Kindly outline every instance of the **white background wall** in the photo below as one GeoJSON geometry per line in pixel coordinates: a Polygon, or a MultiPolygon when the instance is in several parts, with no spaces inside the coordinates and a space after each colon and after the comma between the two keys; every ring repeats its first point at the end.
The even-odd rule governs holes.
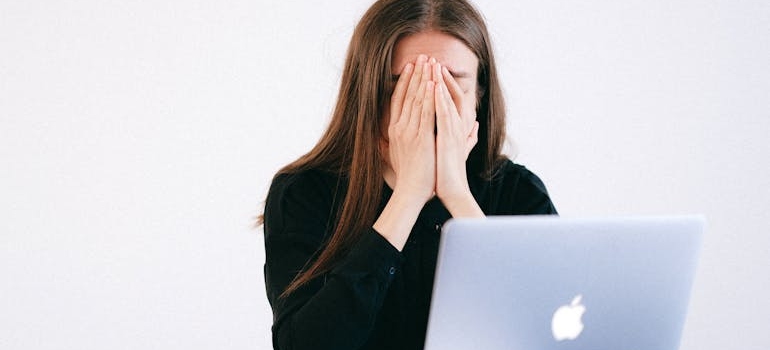
{"type": "MultiPolygon", "coordinates": [[[[334,101],[347,40],[369,1],[299,2],[221,0],[161,1],[0,1],[0,349],[268,349],[271,318],[262,280],[263,246],[260,230],[250,229],[274,171],[310,148],[325,127],[334,101]]],[[[511,134],[518,145],[520,161],[542,177],[562,215],[706,213],[709,224],[682,349],[767,349],[770,345],[769,257],[770,155],[770,2],[763,0],[670,1],[666,0],[506,1],[478,0],[493,35],[508,100],[511,134]]]]}

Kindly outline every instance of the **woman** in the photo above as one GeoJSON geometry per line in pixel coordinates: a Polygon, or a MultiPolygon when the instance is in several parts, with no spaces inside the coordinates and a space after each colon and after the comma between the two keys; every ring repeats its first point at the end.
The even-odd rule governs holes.
{"type": "Polygon", "coordinates": [[[486,27],[480,14],[464,0],[380,0],[367,11],[356,28],[348,50],[338,100],[328,129],[313,150],[277,172],[269,191],[264,216],[266,254],[265,275],[267,294],[274,314],[273,341],[275,349],[422,349],[424,341],[441,225],[451,217],[482,217],[486,215],[556,214],[543,184],[534,174],[500,154],[506,131],[504,106],[486,27]]]}

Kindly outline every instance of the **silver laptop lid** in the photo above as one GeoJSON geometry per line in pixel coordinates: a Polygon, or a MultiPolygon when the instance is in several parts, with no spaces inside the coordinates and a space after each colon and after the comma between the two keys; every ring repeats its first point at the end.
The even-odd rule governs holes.
{"type": "Polygon", "coordinates": [[[644,349],[673,350],[678,348],[697,260],[704,223],[702,216],[617,218],[605,219],[574,219],[551,216],[519,216],[451,220],[443,227],[426,341],[425,350],[473,349],[644,349]]]}

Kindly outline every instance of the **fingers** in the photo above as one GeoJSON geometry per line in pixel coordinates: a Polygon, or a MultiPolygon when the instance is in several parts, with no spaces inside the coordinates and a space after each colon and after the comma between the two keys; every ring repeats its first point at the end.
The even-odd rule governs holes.
{"type": "MultiPolygon", "coordinates": [[[[457,93],[462,93],[461,88],[449,73],[447,69],[439,64],[433,66],[433,75],[437,81],[435,91],[436,126],[439,133],[448,133],[457,137],[467,139],[467,152],[469,152],[477,142],[479,124],[473,115],[465,119],[461,113],[460,107],[455,104],[452,94],[452,89],[457,93]]],[[[461,98],[462,95],[456,95],[461,98]]]]}
{"type": "Polygon", "coordinates": [[[391,97],[390,120],[390,125],[397,123],[401,115],[401,112],[408,84],[411,79],[414,66],[410,61],[402,70],[391,97]]]}
{"type": "MultiPolygon", "coordinates": [[[[418,90],[419,90],[422,84],[420,84],[423,78],[423,73],[424,67],[427,61],[427,57],[424,55],[419,55],[414,67],[414,71],[410,78],[406,93],[406,96],[400,109],[400,116],[399,121],[407,124],[411,124],[411,118],[413,115],[412,111],[416,100],[421,100],[416,96],[422,96],[418,90]],[[400,118],[410,118],[407,120],[403,120],[400,118]]],[[[419,110],[418,115],[419,117],[419,110]]]]}
{"type": "Polygon", "coordinates": [[[438,133],[444,133],[448,127],[448,119],[450,114],[445,96],[446,86],[441,73],[441,64],[437,64],[432,68],[434,69],[433,74],[436,79],[435,96],[434,100],[436,112],[436,127],[438,133]]]}
{"type": "Polygon", "coordinates": [[[425,83],[425,89],[423,97],[423,101],[422,110],[418,132],[422,135],[433,137],[435,122],[435,92],[434,94],[435,84],[433,81],[430,80],[425,83]]]}
{"type": "Polygon", "coordinates": [[[472,131],[473,124],[476,119],[475,113],[465,110],[466,107],[471,108],[471,104],[475,109],[475,102],[466,106],[464,103],[464,93],[462,88],[446,67],[443,67],[441,71],[441,76],[448,88],[449,94],[458,112],[458,116],[462,120],[465,127],[465,131],[470,132],[472,131]]]}
{"type": "Polygon", "coordinates": [[[420,128],[420,134],[431,137],[432,138],[434,134],[435,122],[435,90],[436,82],[431,78],[435,78],[435,73],[434,75],[431,69],[437,65],[437,61],[435,58],[431,58],[424,68],[423,80],[426,85],[426,89],[423,98],[423,104],[420,128]]]}
{"type": "Polygon", "coordinates": [[[446,67],[442,67],[441,74],[440,74],[446,83],[450,94],[453,101],[457,107],[458,110],[462,110],[463,107],[462,102],[463,92],[461,87],[457,81],[454,78],[446,67]]]}
{"type": "Polygon", "coordinates": [[[432,135],[434,127],[464,137],[472,135],[475,121],[471,113],[466,117],[462,112],[462,106],[463,92],[461,87],[451,74],[448,69],[437,62],[435,58],[428,59],[427,55],[419,55],[415,63],[406,65],[400,75],[391,98],[391,115],[390,122],[391,126],[397,123],[412,133],[426,133],[428,129],[432,135]]]}
{"type": "MultiPolygon", "coordinates": [[[[423,117],[426,113],[434,113],[432,102],[429,106],[430,110],[428,110],[428,106],[425,105],[426,101],[426,92],[431,82],[431,64],[427,62],[421,63],[421,74],[417,91],[413,101],[413,105],[411,111],[410,119],[407,127],[411,130],[419,131],[420,125],[422,121],[423,117]]],[[[431,87],[431,93],[433,92],[432,85],[431,87]]]]}
{"type": "Polygon", "coordinates": [[[456,128],[459,121],[459,115],[456,107],[453,102],[447,86],[446,81],[441,73],[443,67],[439,64],[434,65],[434,76],[438,77],[435,100],[437,119],[436,123],[439,132],[447,131],[452,132],[456,128]]]}

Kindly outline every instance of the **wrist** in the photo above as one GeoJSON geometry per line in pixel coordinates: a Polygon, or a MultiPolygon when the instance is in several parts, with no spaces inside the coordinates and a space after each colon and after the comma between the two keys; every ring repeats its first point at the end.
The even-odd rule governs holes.
{"type": "Polygon", "coordinates": [[[469,190],[468,191],[459,193],[451,196],[440,197],[442,202],[454,219],[455,218],[472,218],[485,217],[485,215],[469,190]]]}
{"type": "Polygon", "coordinates": [[[381,235],[393,245],[397,250],[402,251],[404,246],[424,204],[419,198],[408,192],[394,190],[393,194],[378,218],[373,225],[373,229],[381,235]]]}
{"type": "Polygon", "coordinates": [[[475,201],[469,187],[468,187],[466,182],[465,186],[454,186],[458,188],[444,188],[440,191],[438,191],[437,195],[441,201],[445,206],[448,204],[459,203],[464,202],[470,200],[475,201]]]}
{"type": "Polygon", "coordinates": [[[419,191],[409,188],[395,186],[390,201],[397,203],[403,208],[420,211],[427,201],[430,200],[431,194],[426,194],[425,191],[419,191]]]}

